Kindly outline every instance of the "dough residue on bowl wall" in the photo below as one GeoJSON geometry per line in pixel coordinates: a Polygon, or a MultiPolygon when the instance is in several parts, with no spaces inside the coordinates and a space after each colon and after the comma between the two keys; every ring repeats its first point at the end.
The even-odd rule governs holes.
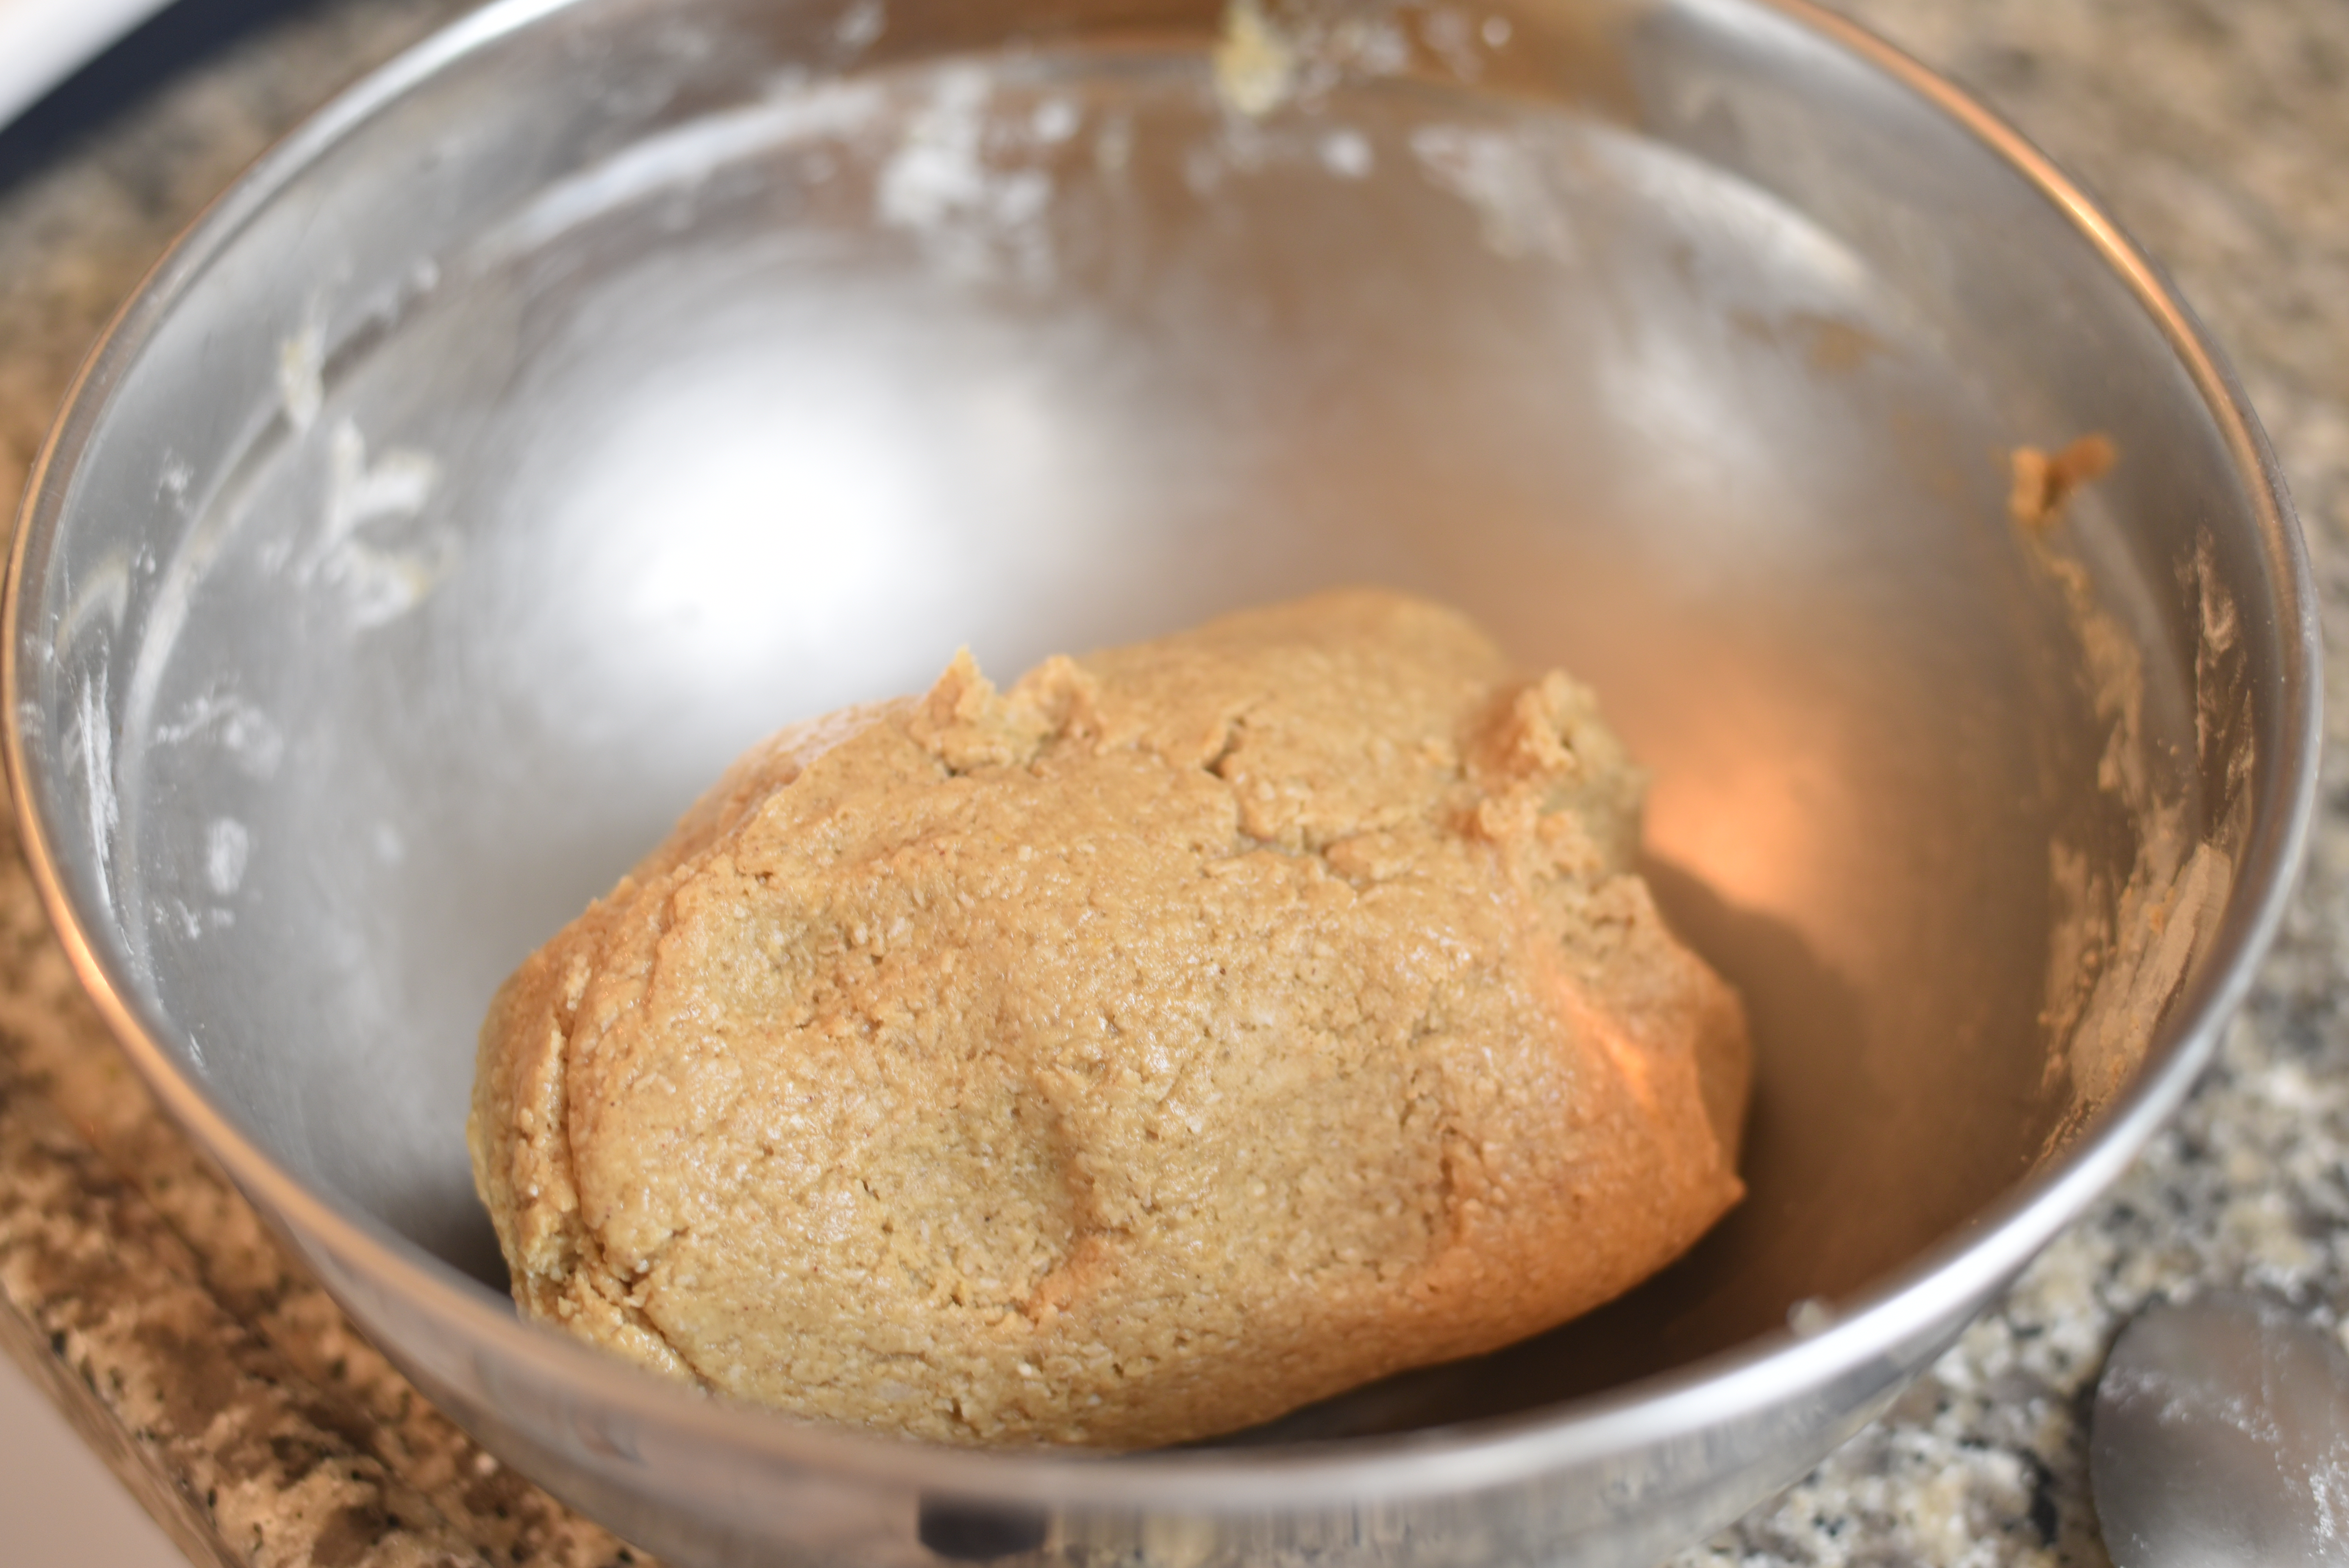
{"type": "Polygon", "coordinates": [[[2120,456],[2108,438],[2091,434],[2051,453],[2023,446],[2013,453],[2009,511],[2033,569],[2056,588],[2082,657],[2093,710],[2106,737],[2097,765],[2097,785],[2118,805],[2136,838],[2133,858],[2118,878],[2086,847],[2057,838],[2050,846],[2051,934],[2044,1019],[2051,1046],[2045,1078],[2047,1090],[2067,1089],[2067,1103],[2044,1148],[2051,1154],[2069,1141],[2133,1079],[2161,1017],[2223,917],[2235,871],[2229,845],[2239,840],[2249,801],[2240,787],[2252,762],[2251,738],[2233,716],[2225,661],[2235,642],[2236,612],[2213,567],[2208,536],[2201,538],[2189,584],[2199,611],[2195,689],[2199,758],[2223,746],[2232,789],[2209,810],[2209,836],[2200,837],[2189,800],[2160,779],[2146,731],[2144,655],[2137,641],[2100,601],[2087,565],[2062,543],[2056,529],[2075,492],[2110,470],[2120,456]]]}

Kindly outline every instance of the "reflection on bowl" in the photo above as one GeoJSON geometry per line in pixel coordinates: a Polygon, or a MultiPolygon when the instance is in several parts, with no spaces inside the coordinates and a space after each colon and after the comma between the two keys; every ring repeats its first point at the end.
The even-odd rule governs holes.
{"type": "Polygon", "coordinates": [[[2313,626],[2299,540],[2249,414],[2190,325],[2124,240],[2009,134],[1904,60],[1791,0],[1238,10],[1159,0],[1073,5],[512,0],[361,86],[250,174],[150,282],[96,359],[36,475],[9,598],[10,748],[37,870],[93,988],[163,1094],[419,1385],[523,1470],[675,1561],[916,1562],[1019,1549],[1064,1559],[1649,1562],[1784,1486],[1887,1400],[2116,1170],[2188,1085],[2274,921],[2313,796],[2313,626]],[[1747,995],[1762,1061],[1743,1208],[1682,1264],[1610,1309],[1496,1357],[1368,1388],[1225,1445],[1117,1461],[910,1449],[699,1402],[512,1320],[461,1141],[475,1024],[497,979],[631,861],[734,750],[790,717],[915,687],[966,642],[992,667],[1164,631],[1235,605],[1357,580],[1392,583],[1468,608],[1522,660],[1578,670],[1652,771],[1652,876],[1671,917],[1747,995]],[[2005,453],[2097,431],[2121,461],[2046,526],[2009,520],[2005,453]]]}

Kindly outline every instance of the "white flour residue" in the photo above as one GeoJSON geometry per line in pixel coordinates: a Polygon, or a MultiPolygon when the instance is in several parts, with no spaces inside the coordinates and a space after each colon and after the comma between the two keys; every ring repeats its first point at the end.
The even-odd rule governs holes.
{"type": "Polygon", "coordinates": [[[1437,8],[1423,18],[1420,31],[1428,47],[1457,78],[1464,82],[1475,82],[1482,76],[1485,62],[1480,45],[1483,41],[1478,25],[1464,12],[1453,8],[1437,8]]]}
{"type": "Polygon", "coordinates": [[[225,898],[234,895],[241,887],[251,853],[252,837],[246,826],[235,819],[221,818],[211,821],[206,830],[204,863],[206,881],[215,895],[225,898]]]}
{"type": "Polygon", "coordinates": [[[1338,23],[1322,46],[1315,51],[1317,57],[1327,59],[1338,67],[1372,77],[1402,76],[1411,68],[1413,50],[1408,36],[1392,18],[1370,15],[1351,15],[1338,23]]]}
{"type": "Polygon", "coordinates": [[[835,77],[811,84],[804,73],[781,73],[766,84],[768,97],[737,108],[700,117],[668,132],[635,142],[607,160],[551,187],[496,232],[482,252],[488,261],[532,254],[554,243],[560,236],[631,202],[692,192],[719,170],[793,143],[807,145],[812,156],[831,157],[831,149],[871,134],[887,111],[888,96],[869,78],[835,77]]]}
{"type": "Polygon", "coordinates": [[[1358,181],[1367,178],[1375,169],[1375,156],[1370,141],[1361,132],[1349,129],[1339,129],[1321,137],[1318,150],[1321,164],[1330,173],[1343,179],[1358,181]]]}
{"type": "Polygon", "coordinates": [[[107,870],[111,869],[114,834],[119,820],[113,754],[114,730],[106,668],[100,664],[79,686],[73,717],[63,738],[66,751],[78,762],[84,781],[88,830],[102,872],[98,880],[103,898],[111,905],[112,891],[107,870]]]}
{"type": "Polygon", "coordinates": [[[887,19],[885,7],[881,0],[856,0],[842,15],[833,28],[833,38],[843,49],[852,54],[861,54],[877,42],[886,30],[887,19]]]}
{"type": "Polygon", "coordinates": [[[1081,112],[1077,104],[1065,97],[1052,97],[1040,101],[1030,116],[1029,129],[1031,139],[1040,146],[1053,146],[1071,139],[1081,127],[1081,112]]]}
{"type": "Polygon", "coordinates": [[[1438,124],[1423,126],[1412,132],[1411,146],[1425,172],[1435,183],[1468,203],[1478,213],[1484,242],[1495,253],[1509,258],[1540,256],[1561,262],[1573,260],[1577,248],[1569,218],[1552,189],[1539,157],[1518,138],[1498,130],[1438,124]]]}
{"type": "Polygon", "coordinates": [[[307,432],[315,424],[324,405],[324,324],[315,311],[294,335],[279,342],[275,378],[283,411],[291,428],[298,434],[307,432]]]}
{"type": "Polygon", "coordinates": [[[97,624],[119,634],[127,613],[130,577],[129,555],[119,548],[109,552],[79,574],[73,585],[54,639],[59,649],[69,647],[97,624]]]}
{"type": "Polygon", "coordinates": [[[188,503],[195,475],[192,466],[183,458],[167,450],[164,456],[158,480],[156,497],[159,500],[167,500],[174,509],[184,511],[188,503]]]}
{"type": "Polygon", "coordinates": [[[172,718],[153,727],[150,743],[160,747],[201,741],[217,745],[249,777],[263,782],[275,776],[286,749],[283,733],[261,708],[236,694],[216,688],[185,704],[172,718]]]}
{"type": "Polygon", "coordinates": [[[1218,98],[1232,110],[1249,119],[1263,117],[1288,100],[1297,86],[1299,61],[1296,46],[1272,24],[1257,0],[1227,0],[1213,59],[1214,82],[1218,98]]]}
{"type": "Polygon", "coordinates": [[[1426,48],[1460,81],[1473,83],[1483,77],[1492,56],[1506,46],[1514,36],[1514,26],[1507,16],[1495,13],[1479,16],[1469,7],[1440,6],[1424,13],[1418,31],[1426,48]]]}
{"type": "MultiPolygon", "coordinates": [[[[879,220],[915,234],[936,264],[964,279],[991,279],[1008,274],[1032,284],[1050,283],[1055,264],[1046,217],[1055,191],[1050,172],[1031,162],[1038,140],[1030,120],[999,122],[993,113],[989,74],[980,66],[954,66],[939,72],[929,100],[912,119],[904,139],[882,166],[875,189],[879,220]]],[[[1070,123],[1057,140],[1072,138],[1078,127],[1070,123]]]]}
{"type": "Polygon", "coordinates": [[[428,453],[394,447],[371,459],[357,425],[346,419],[336,427],[330,440],[328,487],[320,532],[298,570],[304,578],[331,583],[343,589],[353,626],[363,629],[382,624],[415,609],[453,566],[458,544],[453,534],[434,530],[415,537],[410,528],[422,515],[439,482],[440,466],[428,453]]]}
{"type": "Polygon", "coordinates": [[[1808,1296],[1795,1301],[1786,1311],[1785,1317],[1788,1327],[1798,1338],[1813,1338],[1835,1326],[1836,1315],[1831,1304],[1821,1297],[1808,1296]]]}
{"type": "Polygon", "coordinates": [[[1295,75],[1292,97],[1309,105],[1347,78],[1390,78],[1412,73],[1417,54],[1410,34],[1392,9],[1344,6],[1335,12],[1324,7],[1287,20],[1282,32],[1293,57],[1295,75]]]}
{"type": "MultiPolygon", "coordinates": [[[[191,942],[201,939],[208,931],[225,928],[234,924],[234,911],[218,906],[199,909],[174,899],[170,905],[170,912],[186,939],[191,942]]],[[[203,1066],[203,1056],[194,1041],[190,1040],[190,1053],[199,1067],[203,1066]]]]}
{"type": "Polygon", "coordinates": [[[2329,1549],[2341,1544],[2349,1523],[2349,1457],[2338,1439],[2313,1469],[2308,1483],[2317,1512],[2318,1540],[2329,1549]]]}

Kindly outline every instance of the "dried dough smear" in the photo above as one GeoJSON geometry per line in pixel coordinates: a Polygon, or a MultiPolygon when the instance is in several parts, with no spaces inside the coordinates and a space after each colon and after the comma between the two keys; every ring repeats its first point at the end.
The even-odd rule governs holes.
{"type": "Polygon", "coordinates": [[[737,763],[659,850],[508,980],[484,1025],[469,1140],[523,1310],[709,1388],[810,1418],[955,1443],[1152,1446],[1232,1430],[1397,1370],[1496,1348],[1610,1299],[1680,1253],[1742,1194],[1733,1162],[1749,1062],[1735,995],[1667,931],[1631,865],[1643,780],[1580,687],[1559,673],[1524,677],[1462,616],[1395,593],[1350,590],[1226,617],[1175,637],[1040,665],[1000,693],[960,655],[925,697],[844,712],[783,733],[737,763]]]}

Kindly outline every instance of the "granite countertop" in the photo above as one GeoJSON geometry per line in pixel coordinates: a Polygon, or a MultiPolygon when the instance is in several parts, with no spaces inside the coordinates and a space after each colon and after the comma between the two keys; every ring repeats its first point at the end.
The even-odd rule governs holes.
{"type": "MultiPolygon", "coordinates": [[[[0,1341],[38,1377],[192,1559],[231,1564],[603,1564],[641,1560],[481,1453],[412,1393],[270,1241],[241,1201],[155,1112],[74,985],[16,856],[0,857],[0,1341]]],[[[2116,1326],[2147,1298],[2188,1284],[2255,1284],[2333,1323],[2349,1323],[2349,1032],[2339,1026],[2349,967],[2349,798],[2334,784],[2282,936],[2205,1082],[2117,1189],[2059,1241],[1897,1406],[1788,1493],[1675,1565],[2106,1564],[2087,1491],[2084,1418],[2095,1376],[2116,1326]]],[[[2333,0],[1847,0],[1844,9],[1977,92],[2087,183],[2169,270],[2240,372],[2294,488],[2337,660],[2349,614],[2349,8],[2333,0]]],[[[83,351],[172,234],[267,143],[347,79],[469,6],[462,0],[325,0],[257,6],[263,19],[224,40],[202,38],[85,131],[0,163],[0,490],[16,494],[83,351]]],[[[2330,667],[2325,770],[2337,782],[2349,728],[2349,673],[2330,667]]]]}

